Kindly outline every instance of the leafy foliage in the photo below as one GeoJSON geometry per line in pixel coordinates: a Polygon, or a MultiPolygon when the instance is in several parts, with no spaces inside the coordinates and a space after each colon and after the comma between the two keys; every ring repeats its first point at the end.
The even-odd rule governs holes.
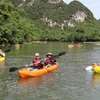
{"type": "Polygon", "coordinates": [[[0,3],[0,20],[1,18],[0,23],[0,43],[22,43],[26,41],[27,42],[29,42],[33,40],[37,40],[39,36],[38,33],[37,29],[33,23],[29,20],[24,17],[25,13],[24,9],[15,9],[13,5],[10,3],[0,3]]]}
{"type": "Polygon", "coordinates": [[[52,20],[60,23],[64,21],[65,20],[67,20],[71,18],[73,14],[74,14],[79,10],[83,11],[90,17],[88,18],[93,18],[93,15],[89,9],[88,9],[83,5],[79,2],[74,1],[72,2],[68,5],[63,2],[55,4],[49,3],[42,3],[44,2],[40,3],[35,3],[31,6],[25,6],[24,8],[29,18],[33,20],[40,20],[41,18],[45,18],[52,19],[52,20]]]}
{"type": "MultiPolygon", "coordinates": [[[[24,6],[19,8],[18,6],[21,2],[21,0],[6,0],[7,3],[1,2],[0,3],[0,43],[19,43],[30,42],[34,40],[49,41],[71,41],[69,42],[76,41],[83,41],[81,42],[88,41],[100,41],[100,20],[98,20],[94,19],[93,15],[89,9],[84,6],[84,5],[77,1],[74,1],[69,4],[65,4],[63,1],[57,4],[47,3],[47,0],[44,0],[40,2],[34,2],[32,6],[24,6]],[[86,16],[88,16],[84,22],[75,22],[76,26],[74,27],[72,27],[64,26],[64,29],[62,30],[60,25],[65,21],[66,21],[72,18],[72,15],[76,13],[78,10],[83,11],[88,15],[86,16]],[[46,19],[53,20],[51,21],[59,23],[59,25],[50,27],[46,21],[45,21],[46,19]],[[45,19],[44,20],[44,21],[41,20],[45,19]],[[14,4],[11,4],[12,3],[14,4]]],[[[32,0],[27,0],[25,1],[29,2],[32,0]]]]}

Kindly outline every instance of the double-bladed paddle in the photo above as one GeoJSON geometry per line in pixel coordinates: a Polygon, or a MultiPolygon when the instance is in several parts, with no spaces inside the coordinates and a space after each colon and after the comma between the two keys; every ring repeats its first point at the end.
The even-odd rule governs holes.
{"type": "MultiPolygon", "coordinates": [[[[19,67],[13,67],[9,69],[9,72],[13,72],[24,67],[29,67],[34,66],[32,65],[37,63],[31,63],[33,64],[27,65],[26,65],[19,67]]],[[[61,56],[67,53],[64,51],[62,52],[61,52],[57,55],[51,57],[50,60],[52,61],[58,59],[56,58],[60,58],[58,57],[61,56]]],[[[40,62],[36,62],[38,63],[40,62]]]]}
{"type": "Polygon", "coordinates": [[[9,49],[5,50],[5,52],[10,52],[11,50],[12,49],[9,49]]]}

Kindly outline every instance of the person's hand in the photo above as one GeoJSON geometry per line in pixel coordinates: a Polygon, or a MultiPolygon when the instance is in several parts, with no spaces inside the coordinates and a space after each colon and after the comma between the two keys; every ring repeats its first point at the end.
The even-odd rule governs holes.
{"type": "Polygon", "coordinates": [[[43,66],[44,64],[44,60],[41,60],[40,62],[43,66]]]}

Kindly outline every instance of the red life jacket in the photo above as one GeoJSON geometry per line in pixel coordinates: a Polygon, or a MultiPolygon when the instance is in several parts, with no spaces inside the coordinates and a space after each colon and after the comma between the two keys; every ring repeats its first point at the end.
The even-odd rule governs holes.
{"type": "Polygon", "coordinates": [[[41,58],[37,59],[35,58],[33,61],[34,64],[35,62],[34,67],[38,67],[41,60],[41,58]]]}
{"type": "Polygon", "coordinates": [[[46,64],[52,64],[52,61],[51,63],[50,58],[46,58],[46,64]]]}

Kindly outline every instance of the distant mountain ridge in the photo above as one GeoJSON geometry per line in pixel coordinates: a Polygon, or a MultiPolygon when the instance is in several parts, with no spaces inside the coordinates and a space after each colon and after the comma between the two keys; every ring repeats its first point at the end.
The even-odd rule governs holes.
{"type": "Polygon", "coordinates": [[[80,0],[74,0],[68,4],[64,3],[64,1],[62,0],[1,0],[4,2],[12,2],[15,6],[19,7],[23,7],[24,8],[26,12],[28,17],[33,20],[40,20],[45,22],[49,24],[48,25],[52,27],[53,26],[58,26],[62,28],[60,29],[64,29],[65,26],[71,27],[75,27],[75,23],[78,22],[83,22],[84,20],[93,19],[94,19],[92,12],[80,2],[78,1],[80,0]]]}
{"type": "Polygon", "coordinates": [[[62,28],[62,29],[66,26],[74,27],[75,26],[75,22],[83,22],[85,20],[94,18],[92,12],[80,2],[78,1],[72,1],[71,3],[67,4],[66,4],[61,0],[46,0],[49,2],[42,2],[42,0],[40,4],[39,2],[34,3],[29,7],[24,7],[27,9],[25,9],[27,13],[29,16],[35,16],[37,14],[38,17],[33,18],[31,17],[32,20],[41,20],[48,23],[49,26],[58,26],[62,28]],[[27,12],[32,12],[32,14],[30,15],[31,14],[27,12]],[[35,10],[36,11],[38,12],[36,13],[34,13],[35,10]],[[56,2],[57,3],[52,3],[52,2],[56,2]],[[40,6],[39,7],[39,8],[36,7],[40,6]],[[34,9],[34,11],[32,10],[34,9]]]}

